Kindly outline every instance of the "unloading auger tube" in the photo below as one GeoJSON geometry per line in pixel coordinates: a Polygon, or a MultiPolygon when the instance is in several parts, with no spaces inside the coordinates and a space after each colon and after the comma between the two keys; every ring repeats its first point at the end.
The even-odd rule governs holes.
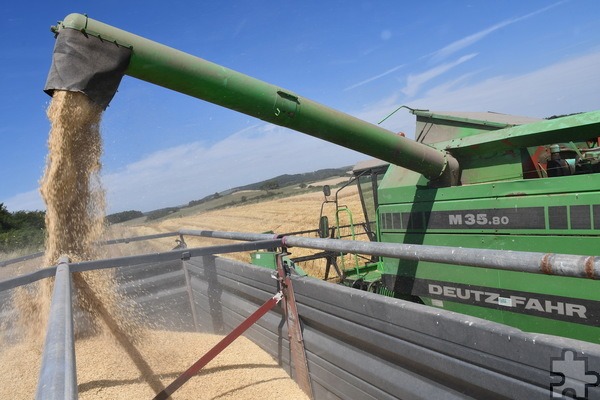
{"type": "Polygon", "coordinates": [[[397,135],[390,131],[299,96],[292,92],[130,33],[78,14],[71,14],[51,29],[57,37],[51,70],[44,90],[51,95],[54,90],[65,90],[82,92],[106,109],[124,74],[134,77],[282,126],[346,147],[419,173],[440,186],[455,185],[459,179],[459,166],[457,160],[448,153],[397,135]]]}

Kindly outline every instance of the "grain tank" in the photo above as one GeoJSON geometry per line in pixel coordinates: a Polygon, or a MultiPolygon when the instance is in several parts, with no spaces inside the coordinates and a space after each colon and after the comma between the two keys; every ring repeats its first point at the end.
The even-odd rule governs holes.
{"type": "Polygon", "coordinates": [[[515,326],[524,330],[566,336],[596,342],[600,342],[600,286],[595,275],[600,227],[600,179],[598,164],[600,125],[600,111],[534,122],[490,114],[459,114],[412,110],[417,118],[417,140],[413,141],[300,96],[294,92],[272,85],[80,15],[72,13],[52,29],[57,36],[53,65],[45,89],[50,94],[55,90],[82,91],[103,107],[107,106],[125,74],[356,150],[392,164],[377,190],[377,240],[386,243],[444,246],[451,252],[453,248],[504,250],[507,257],[518,257],[513,251],[546,252],[541,268],[545,274],[534,274],[428,261],[382,257],[378,265],[378,290],[382,293],[515,326]],[[555,263],[554,253],[582,255],[579,264],[591,279],[560,276],[561,265],[555,263]]]}

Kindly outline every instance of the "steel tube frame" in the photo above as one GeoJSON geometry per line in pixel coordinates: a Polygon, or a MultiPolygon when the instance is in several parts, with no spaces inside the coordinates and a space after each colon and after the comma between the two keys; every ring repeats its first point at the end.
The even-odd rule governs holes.
{"type": "MultiPolygon", "coordinates": [[[[100,260],[70,263],[70,272],[80,272],[118,267],[130,266],[154,262],[162,262],[201,256],[207,255],[222,254],[257,250],[281,247],[282,244],[281,239],[274,239],[271,234],[268,240],[259,240],[241,243],[195,248],[190,248],[174,250],[165,252],[100,260]]],[[[49,267],[34,272],[5,280],[0,282],[0,291],[7,290],[53,276],[58,267],[49,267]]]]}
{"type": "MultiPolygon", "coordinates": [[[[0,282],[0,291],[31,283],[55,275],[55,280],[41,366],[35,400],[73,400],[78,398],[73,323],[71,273],[143,264],[144,263],[179,259],[183,260],[200,256],[281,247],[282,243],[280,239],[270,239],[271,240],[245,242],[241,243],[170,251],[163,253],[134,256],[95,261],[84,262],[69,264],[68,258],[61,258],[57,266],[47,268],[0,282]]],[[[174,235],[166,234],[164,235],[151,235],[145,238],[154,238],[174,235]]]]}
{"type": "Polygon", "coordinates": [[[38,253],[34,253],[27,255],[11,259],[2,261],[0,261],[0,268],[3,267],[7,266],[11,264],[17,263],[41,257],[44,255],[44,252],[36,252],[38,253]]]}
{"type": "MultiPolygon", "coordinates": [[[[168,237],[172,236],[176,236],[179,234],[176,232],[170,232],[166,233],[156,234],[135,237],[115,239],[94,243],[101,246],[108,245],[141,241],[152,239],[168,237]]],[[[3,261],[0,261],[0,268],[8,265],[25,261],[44,256],[44,251],[35,253],[3,261]]]]}
{"type": "Polygon", "coordinates": [[[542,253],[443,247],[437,246],[363,242],[332,239],[322,239],[293,236],[277,237],[280,235],[204,230],[181,230],[174,234],[245,241],[240,243],[217,246],[169,251],[162,253],[69,264],[68,259],[62,257],[57,266],[38,271],[34,273],[0,282],[0,291],[55,275],[55,283],[42,363],[36,395],[36,399],[77,399],[76,361],[75,357],[72,313],[71,272],[75,272],[134,265],[150,262],[186,259],[197,256],[282,247],[303,247],[338,252],[366,254],[385,257],[507,270],[597,279],[600,274],[600,257],[563,254],[546,254],[542,253]]]}
{"type": "MultiPolygon", "coordinates": [[[[424,261],[493,269],[594,279],[600,279],[600,257],[592,256],[499,250],[464,248],[409,244],[353,241],[334,239],[321,239],[296,236],[285,236],[281,238],[284,247],[300,247],[348,253],[352,253],[419,261],[424,261]]],[[[236,240],[263,240],[274,235],[234,232],[228,232],[204,230],[180,230],[180,234],[236,240]]]]}
{"type": "Polygon", "coordinates": [[[547,253],[449,247],[425,245],[382,243],[351,241],[344,241],[333,239],[320,239],[296,237],[283,237],[283,243],[287,246],[306,247],[352,253],[365,254],[409,260],[422,261],[504,270],[594,279],[600,279],[600,257],[564,254],[555,254],[547,253]]]}
{"type": "MultiPolygon", "coordinates": [[[[182,235],[197,236],[249,242],[230,245],[175,250],[162,253],[133,256],[71,264],[72,273],[83,271],[141,264],[147,262],[166,261],[212,254],[222,254],[234,252],[273,248],[282,246],[310,248],[338,252],[354,253],[384,257],[496,269],[594,279],[600,279],[600,257],[578,255],[463,248],[408,244],[401,244],[310,238],[272,234],[183,229],[173,233],[147,236],[149,238],[182,235]]],[[[50,267],[0,282],[0,292],[37,281],[54,275],[57,267],[50,267]]],[[[122,242],[135,241],[136,238],[122,239],[122,242]]]]}
{"type": "Polygon", "coordinates": [[[71,278],[68,259],[62,257],[56,269],[54,287],[41,367],[36,394],[36,400],[69,400],[78,398],[77,389],[76,362],[74,341],[72,307],[71,278]]]}
{"type": "Polygon", "coordinates": [[[101,242],[97,243],[100,245],[110,245],[114,244],[127,243],[139,241],[175,236],[180,235],[176,232],[169,232],[165,233],[155,234],[126,238],[114,239],[101,242]]]}
{"type": "Polygon", "coordinates": [[[263,234],[259,233],[237,232],[220,231],[206,230],[195,230],[183,229],[178,231],[180,235],[184,235],[206,237],[221,239],[235,240],[246,241],[260,241],[267,240],[278,239],[281,237],[276,234],[263,234]]]}
{"type": "Polygon", "coordinates": [[[6,290],[12,289],[16,287],[21,286],[35,282],[50,277],[55,276],[57,267],[50,267],[41,269],[34,272],[18,276],[14,278],[7,279],[0,282],[0,292],[6,290]]]}

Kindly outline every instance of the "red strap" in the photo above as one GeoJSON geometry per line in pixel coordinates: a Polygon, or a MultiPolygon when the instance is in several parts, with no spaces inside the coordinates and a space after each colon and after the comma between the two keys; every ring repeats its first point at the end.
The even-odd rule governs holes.
{"type": "Polygon", "coordinates": [[[195,375],[207,364],[244,332],[277,304],[282,299],[282,293],[279,292],[265,303],[218,343],[167,387],[155,396],[153,400],[165,400],[185,383],[195,375]]]}

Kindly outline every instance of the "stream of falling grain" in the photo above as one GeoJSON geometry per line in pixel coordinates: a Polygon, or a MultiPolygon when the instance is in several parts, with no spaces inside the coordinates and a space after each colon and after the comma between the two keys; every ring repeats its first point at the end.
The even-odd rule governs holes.
{"type": "MultiPolygon", "coordinates": [[[[147,398],[159,392],[206,350],[206,344],[221,339],[214,335],[185,334],[144,329],[138,318],[123,305],[128,302],[116,293],[116,282],[108,270],[73,275],[78,305],[86,317],[76,319],[76,335],[78,388],[82,399],[147,398]]],[[[41,181],[41,192],[47,208],[46,215],[47,238],[44,266],[56,265],[60,257],[66,256],[73,262],[91,260],[97,256],[94,244],[102,236],[104,216],[104,194],[99,177],[102,146],[99,128],[102,110],[84,95],[76,92],[56,91],[47,111],[51,124],[46,170],[41,181]]],[[[301,390],[268,355],[247,340],[241,350],[235,350],[237,345],[225,352],[224,365],[216,367],[199,381],[181,390],[178,399],[215,398],[274,398],[307,399],[301,390]],[[231,379],[215,372],[238,368],[231,379]],[[197,390],[200,382],[203,390],[197,390]]],[[[35,390],[41,351],[52,291],[52,280],[44,279],[35,286],[21,287],[16,290],[13,300],[21,315],[20,328],[25,339],[9,348],[0,348],[0,398],[32,398],[35,390]]]]}
{"type": "MultiPolygon", "coordinates": [[[[46,250],[42,266],[56,265],[60,257],[64,255],[74,262],[91,259],[93,255],[93,242],[99,238],[102,231],[102,215],[104,208],[104,193],[99,182],[100,158],[102,151],[101,138],[99,129],[102,112],[100,108],[87,99],[85,95],[76,92],[56,91],[47,110],[47,115],[51,123],[51,129],[48,142],[48,153],[44,175],[40,182],[40,191],[46,206],[46,250]]],[[[52,280],[46,279],[28,288],[19,288],[15,294],[15,302],[21,312],[21,331],[28,336],[30,340],[42,340],[43,328],[49,311],[52,288],[52,280]]]]}
{"type": "MultiPolygon", "coordinates": [[[[52,126],[49,139],[49,152],[45,173],[41,181],[41,192],[47,208],[46,217],[47,238],[46,242],[45,265],[56,265],[61,256],[66,256],[73,262],[92,260],[96,254],[95,242],[99,241],[103,231],[105,211],[104,191],[100,182],[102,143],[100,131],[102,108],[93,102],[85,95],[78,92],[56,91],[47,112],[52,126]]],[[[154,390],[159,391],[164,388],[134,345],[138,331],[133,318],[125,316],[115,288],[116,284],[108,270],[74,274],[73,279],[77,294],[78,304],[85,312],[96,332],[102,330],[101,322],[116,339],[154,390]]]]}
{"type": "MultiPolygon", "coordinates": [[[[71,263],[92,260],[96,255],[95,243],[100,239],[103,231],[105,210],[104,193],[100,180],[102,145],[100,130],[102,109],[80,92],[56,91],[46,112],[51,123],[45,172],[40,184],[40,191],[46,205],[46,249],[44,259],[44,266],[56,265],[61,257],[67,256],[71,263]]],[[[75,327],[76,335],[105,334],[107,330],[115,338],[154,391],[161,391],[164,387],[144,360],[134,344],[140,330],[134,317],[119,305],[125,304],[116,292],[116,284],[109,270],[72,274],[78,306],[83,312],[83,317],[77,318],[75,327]]],[[[21,327],[29,341],[41,343],[45,329],[39,329],[45,325],[49,312],[53,281],[46,279],[38,283],[36,289],[21,288],[16,292],[15,301],[21,312],[21,327]]]]}
{"type": "Polygon", "coordinates": [[[102,109],[87,98],[84,94],[76,92],[56,91],[47,112],[52,125],[49,140],[49,151],[45,173],[41,181],[41,193],[46,205],[46,226],[48,232],[44,265],[55,265],[61,255],[66,255],[74,262],[92,259],[94,253],[93,243],[99,239],[102,232],[104,215],[104,192],[100,183],[99,174],[101,166],[100,157],[102,153],[102,145],[99,127],[102,113],[102,109]]]}

